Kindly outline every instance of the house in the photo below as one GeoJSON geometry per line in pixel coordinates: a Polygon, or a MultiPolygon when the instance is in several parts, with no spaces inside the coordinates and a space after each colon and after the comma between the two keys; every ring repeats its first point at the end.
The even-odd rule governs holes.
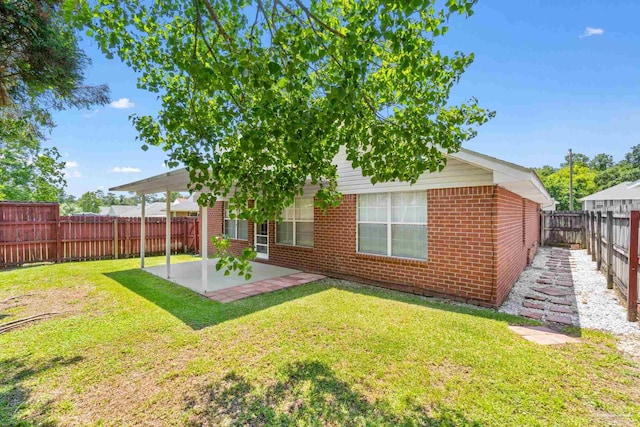
{"type": "Polygon", "coordinates": [[[633,182],[624,182],[588,196],[579,200],[582,202],[582,209],[586,211],[610,211],[625,212],[632,209],[640,209],[640,180],[633,182]]]}
{"type": "MultiPolygon", "coordinates": [[[[458,153],[447,155],[447,165],[442,172],[426,173],[414,184],[395,182],[373,184],[340,153],[334,161],[338,168],[338,189],[344,196],[341,204],[325,213],[313,205],[313,186],[283,212],[283,222],[268,221],[262,224],[230,218],[227,199],[221,198],[208,211],[201,224],[208,229],[202,236],[228,235],[231,240],[231,251],[237,255],[245,247],[255,247],[259,261],[424,295],[443,296],[487,306],[500,306],[520,274],[536,253],[539,242],[539,216],[541,208],[552,203],[552,199],[533,170],[462,148],[458,153]]],[[[184,191],[189,186],[189,174],[181,169],[114,188],[110,191],[134,191],[141,194],[163,191],[184,191]]],[[[214,252],[208,238],[209,244],[207,252],[214,252]]],[[[203,266],[203,281],[207,271],[203,266]]]]}
{"type": "MultiPolygon", "coordinates": [[[[142,214],[140,205],[113,205],[108,207],[102,207],[100,211],[100,215],[108,216],[127,217],[141,217],[142,214]]],[[[165,217],[165,202],[154,202],[147,205],[145,215],[147,217],[165,217]]]]}
{"type": "Polygon", "coordinates": [[[200,207],[196,201],[194,201],[194,197],[193,195],[188,198],[179,198],[174,201],[171,205],[170,209],[173,217],[192,217],[199,216],[200,211],[200,207]]]}

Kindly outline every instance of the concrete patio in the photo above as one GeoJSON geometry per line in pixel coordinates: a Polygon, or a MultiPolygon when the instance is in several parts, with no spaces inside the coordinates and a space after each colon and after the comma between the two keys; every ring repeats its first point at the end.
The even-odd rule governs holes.
{"type": "Polygon", "coordinates": [[[306,273],[293,269],[255,262],[251,262],[252,270],[252,277],[248,281],[242,276],[232,273],[226,276],[223,270],[217,272],[215,268],[218,258],[207,260],[207,287],[203,290],[202,271],[202,261],[197,261],[171,264],[170,274],[168,278],[166,266],[162,265],[144,268],[145,271],[206,296],[214,300],[225,303],[252,296],[315,281],[325,277],[321,275],[306,273]]]}

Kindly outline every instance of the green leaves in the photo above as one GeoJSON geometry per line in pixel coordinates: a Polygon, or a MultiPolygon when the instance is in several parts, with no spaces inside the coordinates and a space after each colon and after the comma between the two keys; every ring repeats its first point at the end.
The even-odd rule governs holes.
{"type": "Polygon", "coordinates": [[[415,182],[423,172],[441,170],[445,164],[443,153],[457,151],[463,142],[475,136],[475,128],[490,119],[494,114],[480,107],[474,99],[459,105],[449,105],[449,93],[473,60],[473,56],[460,53],[445,56],[437,50],[433,39],[445,33],[454,15],[469,16],[475,1],[449,0],[444,8],[433,0],[311,0],[234,0],[154,1],[146,8],[134,0],[101,0],[79,17],[78,24],[85,27],[106,54],[116,54],[140,74],[139,87],[161,94],[161,108],[157,115],[131,118],[143,144],[162,147],[170,161],[184,164],[189,171],[193,190],[210,189],[199,198],[202,204],[212,204],[220,194],[229,196],[232,207],[256,222],[275,218],[312,181],[322,208],[340,202],[334,158],[342,146],[350,159],[373,183],[392,180],[415,182]]]}

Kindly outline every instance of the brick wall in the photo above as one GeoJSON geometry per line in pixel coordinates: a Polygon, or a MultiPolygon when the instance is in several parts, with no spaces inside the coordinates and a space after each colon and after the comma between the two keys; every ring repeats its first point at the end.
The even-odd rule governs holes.
{"type": "MultiPolygon", "coordinates": [[[[314,248],[295,247],[275,244],[275,223],[269,222],[269,263],[324,274],[328,276],[355,280],[424,295],[442,295],[482,305],[493,306],[502,301],[527,262],[527,250],[537,244],[537,205],[503,189],[490,186],[427,190],[428,236],[428,257],[426,261],[395,258],[356,253],[356,195],[345,195],[341,204],[325,213],[317,207],[314,212],[314,248]],[[529,230],[535,221],[535,230],[529,230]]],[[[222,203],[218,202],[209,212],[209,233],[221,234],[223,215],[222,203]]],[[[249,222],[249,241],[232,241],[232,252],[237,253],[253,242],[253,224],[249,222]]]]}
{"type": "Polygon", "coordinates": [[[531,261],[537,250],[539,237],[539,209],[537,204],[503,188],[497,186],[496,191],[497,248],[496,253],[497,294],[496,305],[500,305],[504,300],[522,271],[531,261]]]}

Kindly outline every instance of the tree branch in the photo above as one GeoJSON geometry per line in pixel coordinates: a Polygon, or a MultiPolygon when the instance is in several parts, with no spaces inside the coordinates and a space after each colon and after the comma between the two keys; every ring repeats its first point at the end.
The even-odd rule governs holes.
{"type": "Polygon", "coordinates": [[[318,23],[322,27],[333,34],[338,36],[342,38],[346,38],[346,35],[335,29],[327,24],[314,14],[299,0],[293,0],[304,12],[308,18],[312,19],[318,23]]]}
{"type": "Polygon", "coordinates": [[[227,42],[227,43],[232,51],[234,47],[233,40],[225,30],[217,14],[213,8],[209,0],[202,0],[202,1],[210,16],[215,23],[217,27],[219,32],[227,42]]]}

